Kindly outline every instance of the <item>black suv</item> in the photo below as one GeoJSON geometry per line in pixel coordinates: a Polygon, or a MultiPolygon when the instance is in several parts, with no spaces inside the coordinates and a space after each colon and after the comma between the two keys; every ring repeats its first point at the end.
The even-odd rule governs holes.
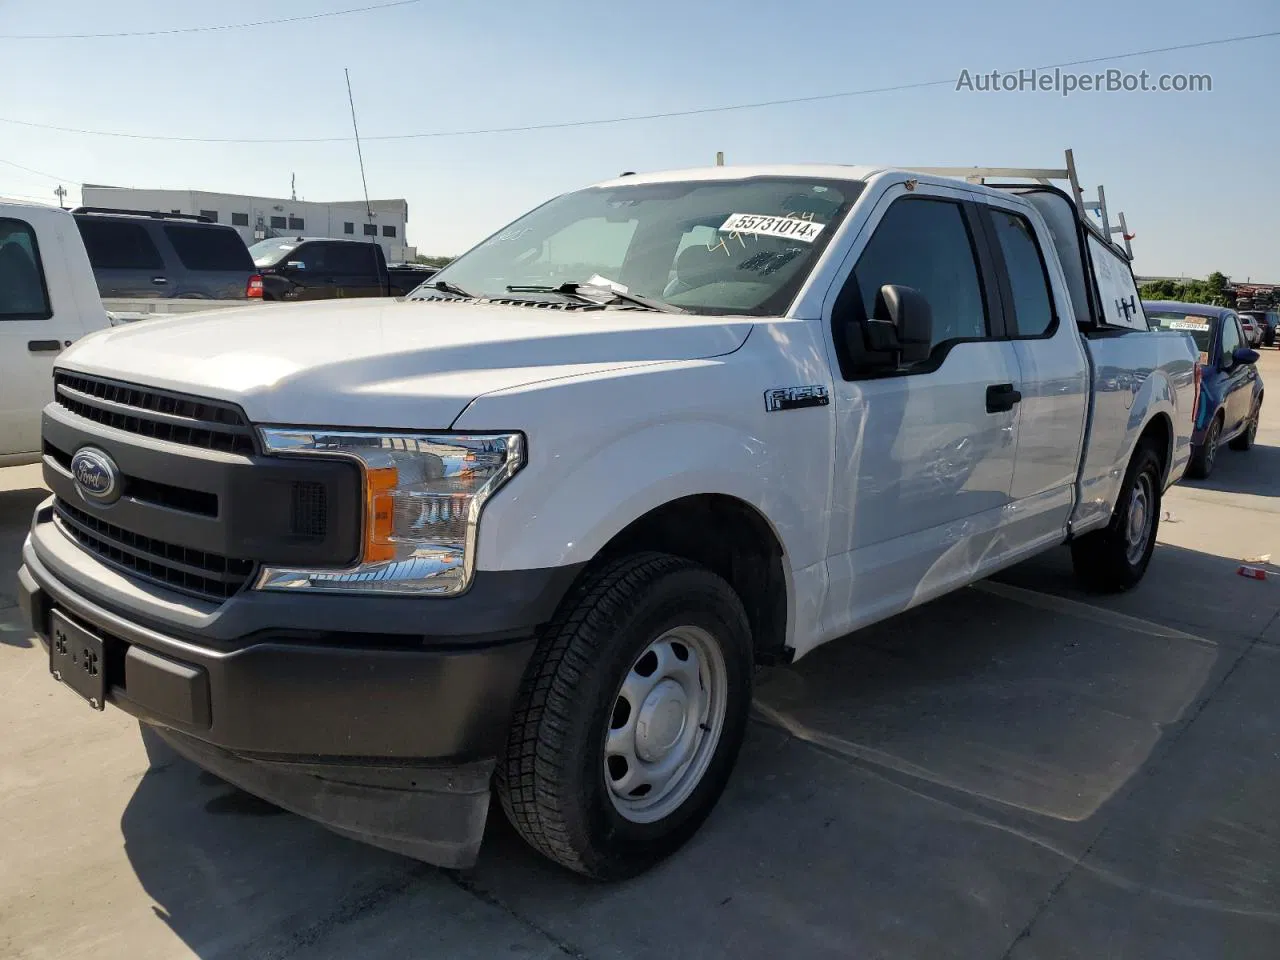
{"type": "Polygon", "coordinates": [[[239,299],[261,294],[254,264],[244,240],[235,229],[200,216],[84,207],[73,210],[102,298],[162,298],[239,299]]]}

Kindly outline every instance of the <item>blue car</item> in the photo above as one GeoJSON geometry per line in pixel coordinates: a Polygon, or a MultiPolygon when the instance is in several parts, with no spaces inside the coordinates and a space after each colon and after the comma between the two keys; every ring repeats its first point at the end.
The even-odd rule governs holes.
{"type": "Polygon", "coordinates": [[[1234,450],[1249,450],[1254,443],[1263,399],[1263,382],[1256,368],[1259,354],[1248,346],[1235,311],[1225,307],[1166,301],[1144,301],[1143,306],[1150,325],[1154,328],[1190,333],[1199,350],[1199,388],[1192,440],[1192,457],[1187,469],[1188,476],[1203,479],[1211,474],[1220,444],[1227,441],[1234,450]]]}

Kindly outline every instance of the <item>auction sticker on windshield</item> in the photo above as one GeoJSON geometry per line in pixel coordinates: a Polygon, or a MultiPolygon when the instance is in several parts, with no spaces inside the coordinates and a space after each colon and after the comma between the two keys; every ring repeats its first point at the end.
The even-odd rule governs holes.
{"type": "Polygon", "coordinates": [[[736,213],[730,216],[719,229],[720,232],[740,233],[773,236],[813,243],[826,225],[798,218],[736,213]]]}
{"type": "Polygon", "coordinates": [[[1209,329],[1209,323],[1204,320],[1194,320],[1189,318],[1181,321],[1171,321],[1167,328],[1173,330],[1196,331],[1203,331],[1209,329]]]}

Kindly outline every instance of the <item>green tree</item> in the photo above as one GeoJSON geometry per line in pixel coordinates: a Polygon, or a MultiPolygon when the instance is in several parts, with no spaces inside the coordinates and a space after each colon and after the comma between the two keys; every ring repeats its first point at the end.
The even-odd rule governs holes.
{"type": "Polygon", "coordinates": [[[441,268],[449,264],[455,258],[450,256],[431,256],[419,254],[414,257],[414,262],[431,266],[441,268]]]}
{"type": "Polygon", "coordinates": [[[1215,271],[1209,275],[1205,282],[1209,298],[1207,302],[1222,306],[1230,306],[1234,300],[1234,294],[1228,289],[1229,279],[1225,274],[1215,271]]]}
{"type": "Polygon", "coordinates": [[[1139,292],[1143,299],[1230,306],[1234,305],[1235,295],[1229,288],[1229,278],[1220,272],[1215,271],[1205,280],[1195,280],[1175,281],[1166,279],[1153,281],[1143,285],[1139,292]]]}

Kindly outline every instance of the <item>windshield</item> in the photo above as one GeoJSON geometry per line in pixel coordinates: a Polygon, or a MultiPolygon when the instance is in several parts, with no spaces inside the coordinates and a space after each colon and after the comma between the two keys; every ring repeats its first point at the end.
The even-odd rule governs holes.
{"type": "Polygon", "coordinates": [[[249,252],[253,259],[254,265],[260,267],[271,266],[277,263],[290,251],[298,247],[298,241],[293,239],[282,239],[276,238],[261,241],[249,247],[249,252]]]}
{"type": "MultiPolygon", "coordinates": [[[[436,274],[433,280],[478,297],[512,297],[510,288],[557,287],[567,282],[614,290],[656,300],[695,314],[780,315],[787,307],[864,185],[858,181],[834,181],[786,177],[761,177],[747,180],[672,182],[592,188],[560,196],[509,225],[436,274]]],[[[545,299],[557,294],[524,290],[513,293],[522,299],[545,299]]],[[[416,298],[434,295],[430,285],[415,293],[416,298]]]]}
{"type": "Polygon", "coordinates": [[[1172,330],[1190,333],[1199,351],[1203,354],[1208,354],[1213,326],[1213,318],[1173,311],[1154,311],[1147,310],[1148,321],[1163,330],[1172,330]]]}

